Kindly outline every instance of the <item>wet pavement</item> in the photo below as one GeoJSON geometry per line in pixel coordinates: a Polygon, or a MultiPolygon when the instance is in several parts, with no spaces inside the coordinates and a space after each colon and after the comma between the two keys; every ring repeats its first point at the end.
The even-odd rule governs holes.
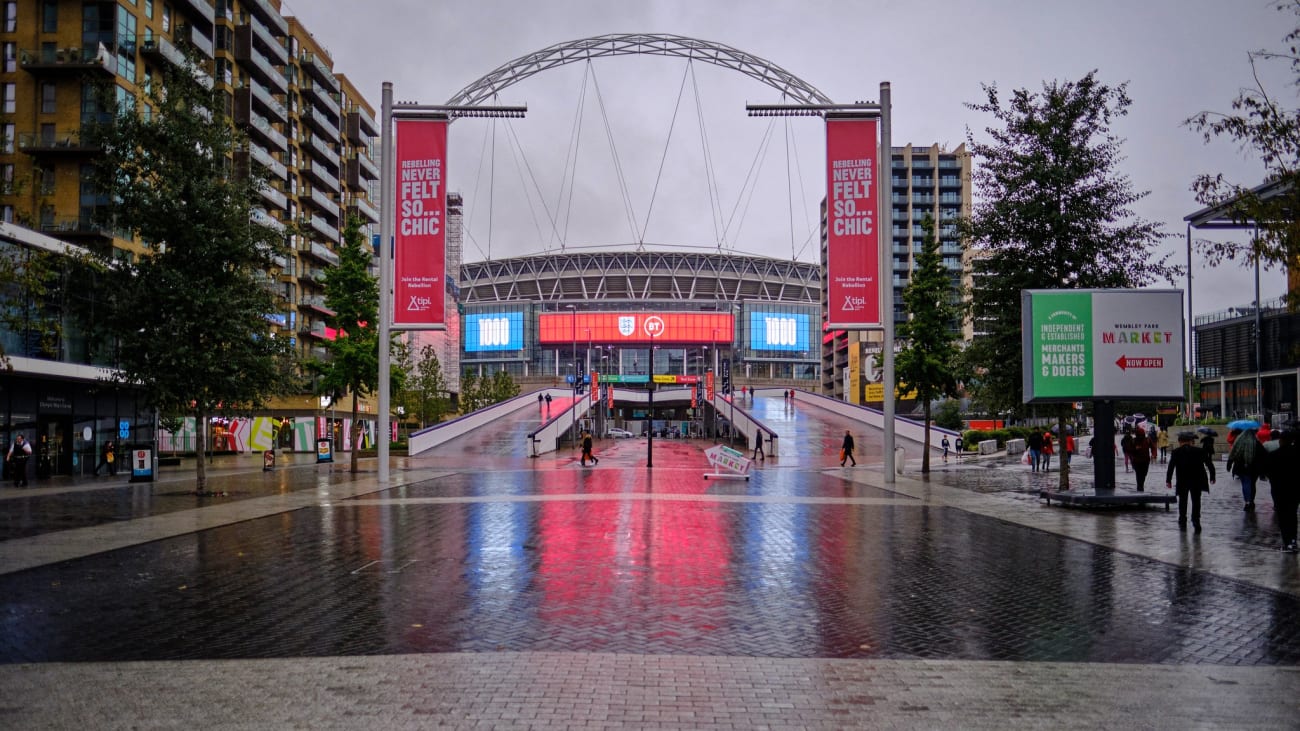
{"type": "MultiPolygon", "coordinates": [[[[359,476],[334,467],[299,463],[262,475],[240,463],[217,467],[213,478],[236,494],[221,504],[183,494],[185,474],[151,485],[66,484],[30,492],[0,491],[0,680],[8,687],[42,667],[52,681],[109,668],[221,668],[211,662],[284,660],[306,669],[315,661],[382,672],[362,657],[443,657],[462,678],[490,665],[513,677],[534,663],[569,657],[588,685],[558,690],[584,708],[623,695],[592,696],[593,686],[652,660],[677,669],[681,657],[714,681],[732,665],[829,678],[842,661],[873,673],[886,666],[901,685],[925,681],[941,661],[955,677],[991,677],[998,662],[1024,668],[1024,678],[1006,680],[1020,697],[1041,699],[1026,715],[1060,726],[1061,697],[1036,687],[1035,677],[1062,672],[1081,679],[1126,678],[1125,666],[1175,668],[1145,675],[1176,689],[1138,708],[1152,720],[1184,719],[1197,705],[1183,694],[1235,668],[1274,668],[1247,687],[1223,687],[1218,701],[1271,697],[1264,688],[1300,684],[1300,559],[1277,552],[1271,502],[1262,494],[1257,513],[1242,513],[1237,486],[1221,479],[1206,499],[1203,535],[1178,532],[1174,512],[1161,509],[1089,510],[1044,505],[1036,491],[1057,481],[1002,456],[932,464],[934,473],[922,480],[912,444],[903,476],[891,484],[879,473],[880,436],[815,407],[759,396],[752,412],[780,435],[776,453],[753,467],[750,481],[705,480],[707,440],[654,440],[655,468],[645,468],[645,439],[597,440],[598,465],[583,467],[569,448],[533,459],[520,452],[521,437],[539,421],[535,406],[416,458],[394,460],[394,484],[378,485],[372,459],[359,476]],[[862,466],[837,466],[843,429],[855,430],[862,466]]],[[[753,704],[713,718],[718,722],[829,727],[856,716],[824,698],[804,717],[753,704]]],[[[4,708],[37,726],[67,718],[20,693],[4,708]]],[[[1242,719],[1277,728],[1280,709],[1296,710],[1293,692],[1242,719]]],[[[701,726],[680,717],[658,724],[627,714],[596,717],[597,725],[701,726]]],[[[945,725],[942,715],[910,714],[906,705],[895,708],[906,726],[945,725]]],[[[1072,489],[1090,489],[1090,461],[1076,457],[1072,489]]],[[[991,708],[987,718],[951,718],[958,726],[1012,718],[991,708]]],[[[366,703],[348,694],[327,701],[354,712],[366,703]]],[[[1114,697],[1137,701],[1142,689],[1120,685],[1114,697]]],[[[427,685],[426,664],[406,670],[427,685]]],[[[793,679],[781,674],[765,680],[773,689],[793,679]]],[[[1164,487],[1155,464],[1147,487],[1164,487]]]]}

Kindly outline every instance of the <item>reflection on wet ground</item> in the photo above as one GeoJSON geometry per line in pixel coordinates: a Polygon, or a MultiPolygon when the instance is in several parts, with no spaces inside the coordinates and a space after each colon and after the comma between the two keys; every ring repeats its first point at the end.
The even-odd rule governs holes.
{"type": "Polygon", "coordinates": [[[310,656],[421,652],[532,650],[806,657],[938,658],[1179,663],[1292,664],[1300,663],[1300,599],[946,508],[900,505],[830,505],[661,500],[552,500],[436,505],[401,502],[308,509],[0,577],[0,595],[5,597],[0,659],[6,662],[310,656]]]}

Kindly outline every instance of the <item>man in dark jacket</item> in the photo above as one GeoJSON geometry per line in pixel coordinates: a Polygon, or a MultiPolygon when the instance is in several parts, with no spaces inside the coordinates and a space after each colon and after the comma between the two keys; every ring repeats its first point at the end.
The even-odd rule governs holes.
{"type": "Polygon", "coordinates": [[[1295,426],[1289,424],[1286,428],[1273,432],[1273,436],[1280,436],[1278,449],[1265,451],[1264,469],[1269,482],[1274,505],[1274,511],[1282,542],[1281,551],[1293,553],[1300,551],[1297,545],[1297,508],[1300,504],[1300,442],[1295,426]]]}
{"type": "Polygon", "coordinates": [[[852,461],[854,467],[856,465],[856,461],[854,457],[854,452],[855,446],[854,439],[849,430],[846,429],[842,443],[841,458],[841,466],[844,466],[846,461],[852,461]]]}
{"type": "Polygon", "coordinates": [[[1038,472],[1043,444],[1043,435],[1035,430],[1027,436],[1027,446],[1030,457],[1031,472],[1038,472]]]}
{"type": "Polygon", "coordinates": [[[1178,437],[1179,446],[1170,455],[1166,476],[1167,488],[1173,488],[1175,475],[1177,479],[1177,494],[1179,506],[1179,530],[1186,530],[1188,497],[1190,497],[1192,508],[1191,520],[1196,533],[1201,532],[1200,513],[1200,492],[1208,492],[1209,485],[1215,483],[1216,474],[1212,459],[1205,451],[1195,445],[1195,434],[1191,432],[1181,432],[1178,437]],[[1206,472],[1208,468],[1208,482],[1206,472]]]}

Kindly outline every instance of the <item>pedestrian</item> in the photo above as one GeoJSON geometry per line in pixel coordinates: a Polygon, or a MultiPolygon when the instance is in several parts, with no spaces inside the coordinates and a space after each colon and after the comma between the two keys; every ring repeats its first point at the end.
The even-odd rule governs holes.
{"type": "Polygon", "coordinates": [[[1246,430],[1235,438],[1227,460],[1226,470],[1240,481],[1244,503],[1243,510],[1251,513],[1255,509],[1256,482],[1262,462],[1263,449],[1257,438],[1256,429],[1246,430]]]}
{"type": "Polygon", "coordinates": [[[1037,472],[1039,468],[1041,459],[1043,443],[1043,435],[1036,430],[1029,434],[1026,441],[1030,459],[1031,472],[1037,472]]]}
{"type": "Polygon", "coordinates": [[[543,407],[544,401],[544,396],[540,391],[537,398],[539,406],[539,411],[543,407]]]}
{"type": "Polygon", "coordinates": [[[110,476],[115,476],[116,472],[116,466],[115,443],[110,439],[103,444],[100,460],[93,472],[93,476],[98,476],[99,470],[106,466],[110,476]]]}
{"type": "Polygon", "coordinates": [[[1147,476],[1152,458],[1155,452],[1154,444],[1141,427],[1134,431],[1129,458],[1136,477],[1136,488],[1138,492],[1144,492],[1145,480],[1147,476]]]}
{"type": "Polygon", "coordinates": [[[587,460],[591,460],[594,464],[598,464],[599,460],[593,455],[593,439],[590,431],[584,431],[581,446],[581,457],[580,462],[584,467],[587,460]]]}
{"type": "Polygon", "coordinates": [[[1042,434],[1043,440],[1043,446],[1041,454],[1041,460],[1040,465],[1041,471],[1046,472],[1050,471],[1050,462],[1054,451],[1053,444],[1053,438],[1050,432],[1045,432],[1042,434]]]}
{"type": "Polygon", "coordinates": [[[960,461],[964,450],[964,441],[962,436],[959,434],[955,437],[954,444],[954,450],[957,461],[960,461]]]}
{"type": "Polygon", "coordinates": [[[1260,427],[1257,433],[1257,439],[1262,444],[1267,444],[1271,439],[1271,427],[1268,422],[1264,422],[1260,427]]]}
{"type": "Polygon", "coordinates": [[[1280,550],[1291,553],[1300,551],[1297,541],[1297,509],[1300,504],[1300,443],[1295,424],[1289,424],[1272,433],[1278,438],[1279,444],[1276,450],[1266,451],[1264,457],[1264,473],[1269,481],[1274,505],[1274,512],[1282,543],[1280,550]]]}
{"type": "Polygon", "coordinates": [[[1132,431],[1126,427],[1123,436],[1120,441],[1120,448],[1124,457],[1125,471],[1128,472],[1130,467],[1130,460],[1134,438],[1132,431]]]}
{"type": "Polygon", "coordinates": [[[1200,446],[1213,461],[1216,455],[1215,438],[1216,434],[1212,431],[1211,431],[1203,436],[1200,442],[1200,446]]]}
{"type": "Polygon", "coordinates": [[[755,442],[752,454],[751,459],[757,458],[761,461],[765,461],[765,453],[763,441],[763,432],[759,429],[756,433],[755,442]]]}
{"type": "Polygon", "coordinates": [[[1070,463],[1072,454],[1075,450],[1075,440],[1073,435],[1067,432],[1064,441],[1061,460],[1067,467],[1070,463]]]}
{"type": "Polygon", "coordinates": [[[948,460],[949,451],[950,447],[950,443],[947,435],[944,435],[941,440],[941,444],[943,460],[946,463],[948,460]]]}
{"type": "Polygon", "coordinates": [[[856,461],[854,457],[855,442],[850,430],[846,429],[842,443],[841,456],[841,466],[845,466],[845,461],[851,461],[854,467],[856,465],[856,461]]]}
{"type": "Polygon", "coordinates": [[[549,413],[552,400],[552,395],[548,392],[545,396],[545,403],[547,412],[549,413]]]}
{"type": "Polygon", "coordinates": [[[27,469],[27,464],[32,454],[32,448],[23,435],[17,434],[6,455],[6,459],[10,466],[10,473],[14,480],[15,487],[24,487],[28,486],[27,469]]]}
{"type": "Polygon", "coordinates": [[[1179,529],[1185,532],[1187,519],[1187,505],[1190,497],[1191,507],[1191,521],[1196,533],[1201,533],[1200,511],[1201,493],[1208,492],[1210,485],[1215,483],[1216,474],[1212,459],[1206,452],[1195,445],[1195,433],[1187,431],[1178,434],[1179,446],[1175,449],[1169,460],[1166,475],[1167,489],[1174,488],[1176,476],[1176,491],[1179,508],[1179,529]]]}
{"type": "Polygon", "coordinates": [[[1160,430],[1157,436],[1156,444],[1160,455],[1160,462],[1164,463],[1168,461],[1169,441],[1168,430],[1160,430]]]}

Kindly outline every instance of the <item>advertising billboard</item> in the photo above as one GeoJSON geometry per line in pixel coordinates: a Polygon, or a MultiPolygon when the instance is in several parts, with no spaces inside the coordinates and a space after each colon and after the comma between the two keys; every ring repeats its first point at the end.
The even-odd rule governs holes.
{"type": "Polygon", "coordinates": [[[799,313],[764,311],[753,310],[749,312],[750,338],[750,347],[757,351],[792,351],[807,352],[810,347],[810,318],[807,314],[799,313]]]}
{"type": "Polygon", "coordinates": [[[542,313],[539,317],[539,343],[546,344],[584,343],[589,342],[603,345],[633,343],[733,343],[734,327],[734,315],[723,313],[677,312],[644,313],[572,312],[568,313],[542,313]]]}
{"type": "Polygon", "coordinates": [[[445,330],[445,199],[447,124],[446,120],[402,119],[396,122],[396,194],[394,242],[393,323],[402,329],[445,330]]]}
{"type": "Polygon", "coordinates": [[[877,159],[877,119],[860,117],[828,117],[826,122],[827,180],[827,261],[828,313],[825,329],[863,329],[881,327],[880,291],[877,159]]]}
{"type": "Polygon", "coordinates": [[[502,351],[516,351],[524,349],[524,313],[520,310],[506,312],[482,313],[466,314],[463,321],[464,351],[469,352],[502,351]]]}
{"type": "Polygon", "coordinates": [[[1025,403],[1071,401],[1091,399],[1159,401],[1182,401],[1184,397],[1184,348],[1183,293],[1179,290],[1022,290],[1022,320],[1023,382],[1025,403]]]}

